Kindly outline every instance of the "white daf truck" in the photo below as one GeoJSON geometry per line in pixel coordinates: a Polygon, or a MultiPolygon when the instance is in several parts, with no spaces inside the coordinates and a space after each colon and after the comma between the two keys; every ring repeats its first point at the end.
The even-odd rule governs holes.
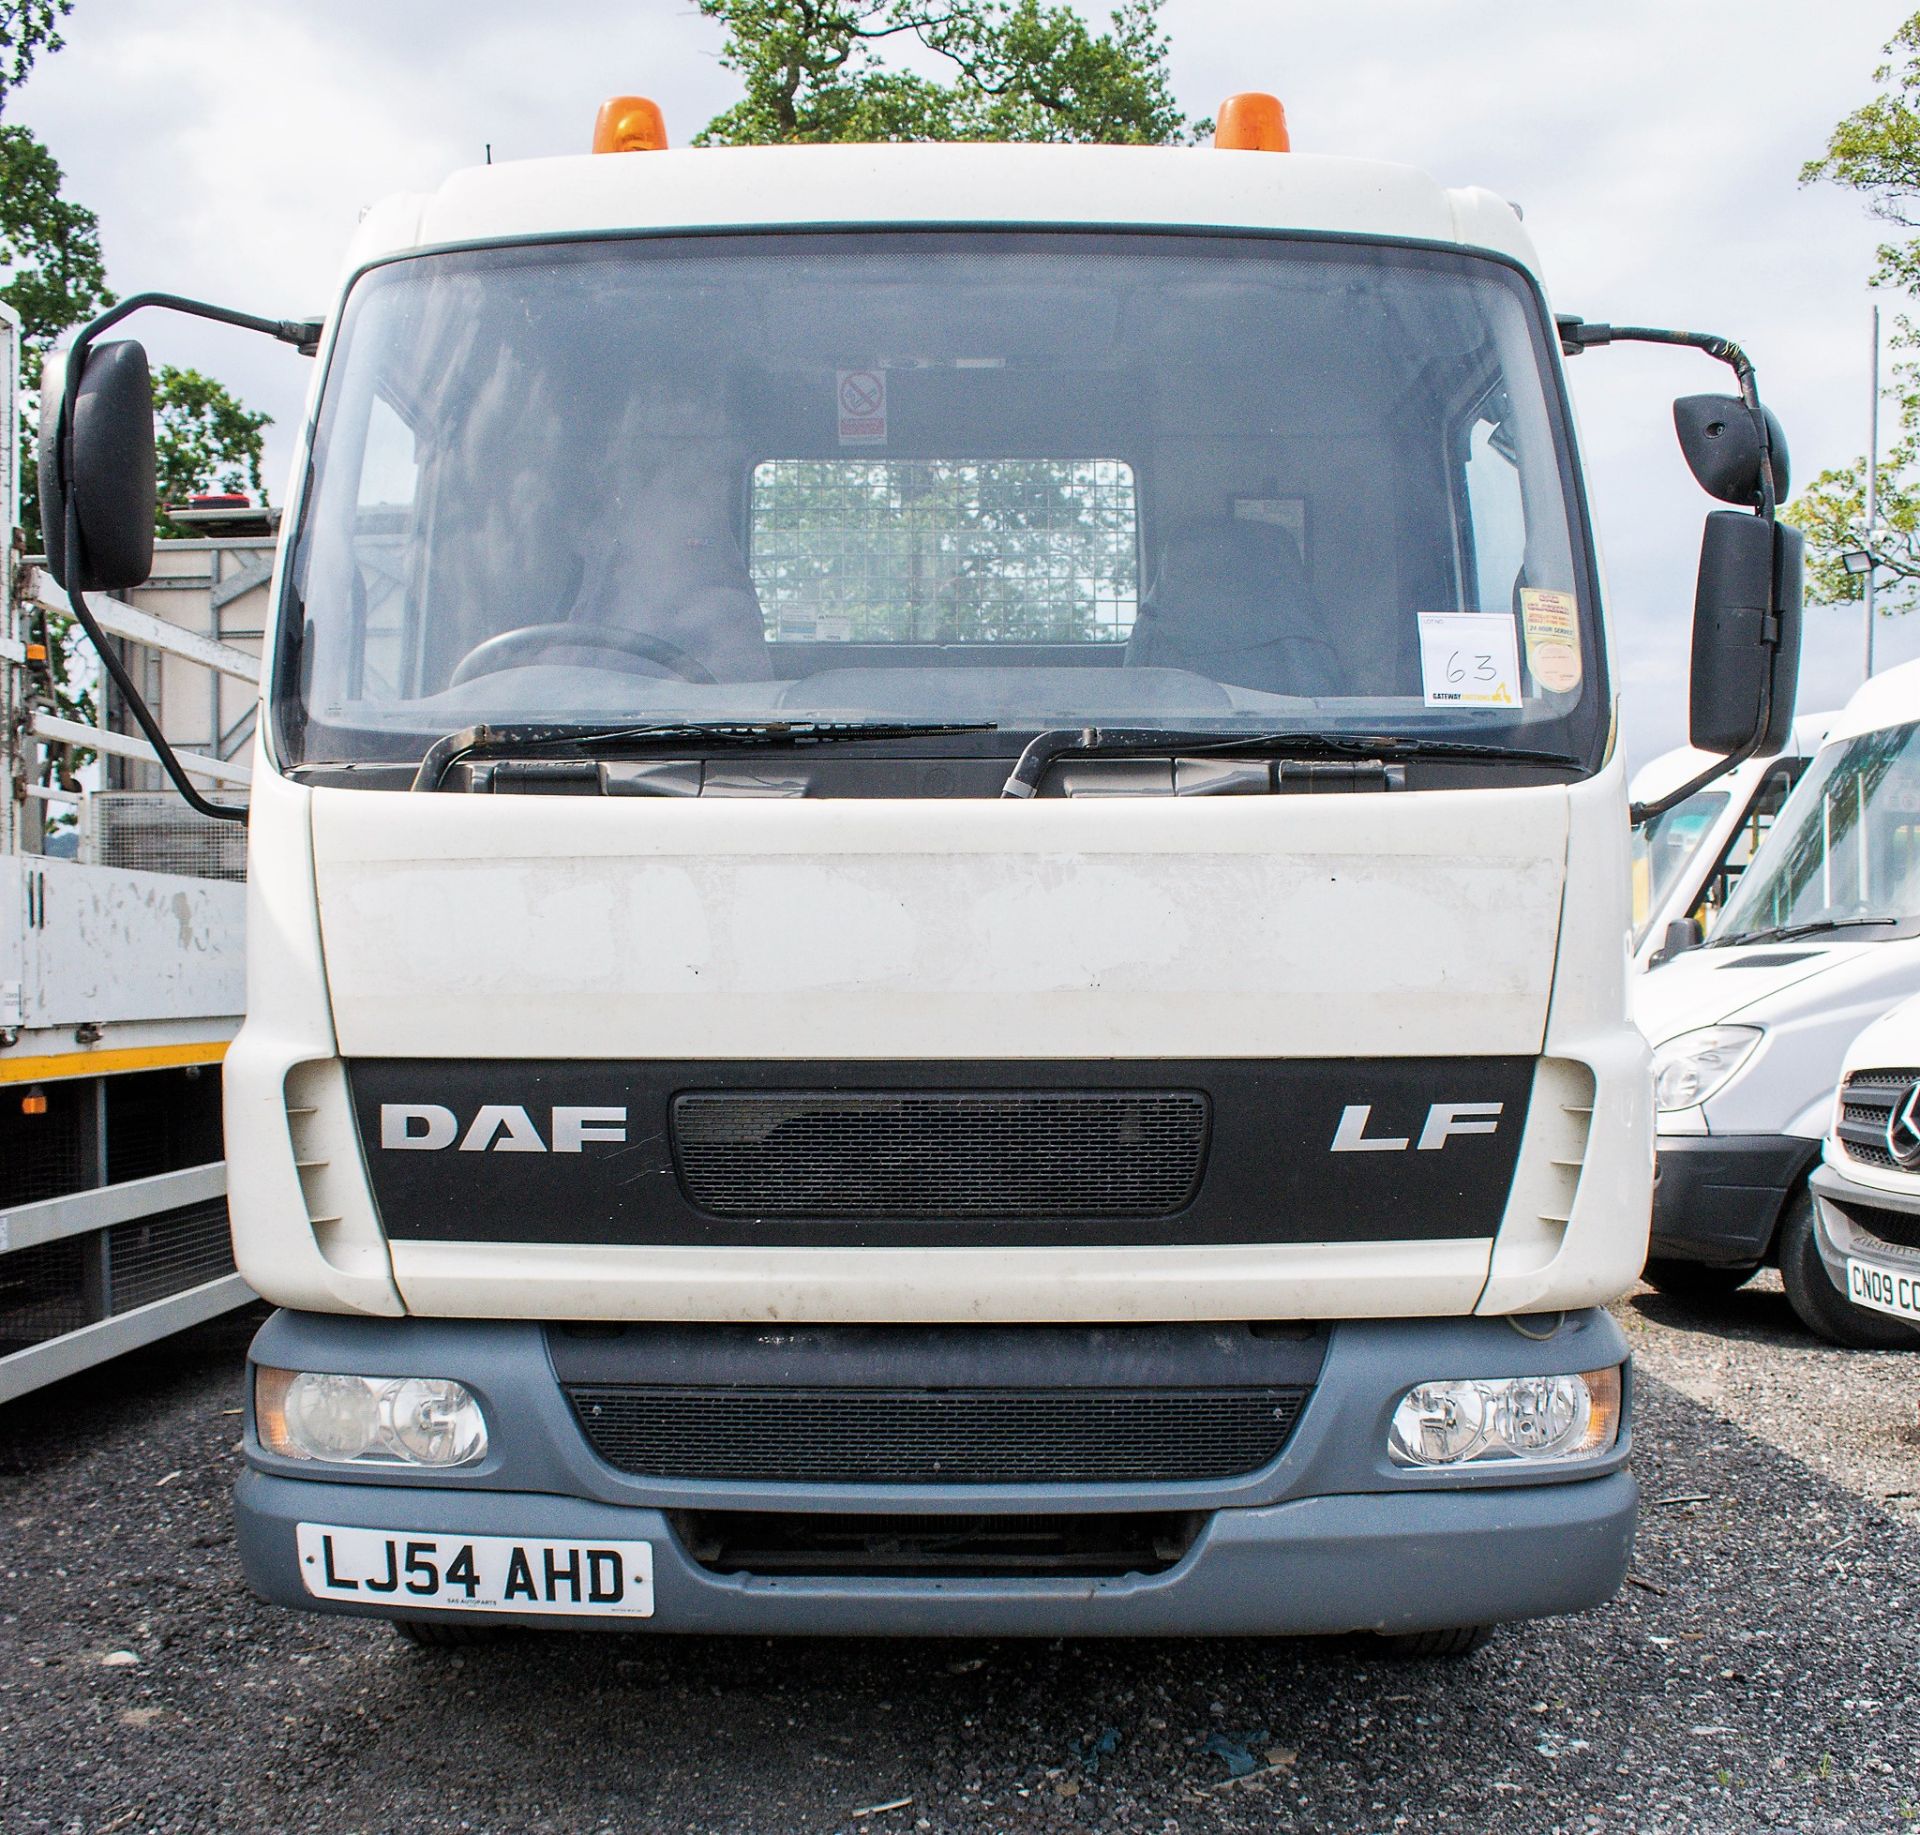
{"type": "MultiPolygon", "coordinates": [[[[1703,335],[1554,321],[1515,210],[1393,166],[1286,154],[1266,99],[1232,105],[1214,149],[895,145],[666,152],[644,104],[613,104],[604,155],[488,167],[369,212],[324,323],[224,317],[318,351],[312,415],[291,491],[251,808],[250,1007],[227,1066],[230,1189],[240,1269],[279,1310],[255,1342],[239,1540],[253,1585],[288,1607],[388,1617],[425,1642],[518,1622],[669,1632],[1388,1633],[1430,1652],[1469,1648],[1495,1622],[1591,1607],[1621,1583],[1634,1525],[1626,1342],[1601,1307],[1640,1272],[1653,1173],[1647,1049],[1627,1015],[1628,829],[1602,605],[1560,355],[1629,336],[1695,347],[1734,366],[1741,391],[1676,410],[1695,473],[1735,508],[1710,515],[1697,595],[1693,738],[1719,758],[1780,745],[1798,656],[1798,548],[1773,515],[1785,454],[1737,347],[1703,335]]],[[[143,356],[105,331],[145,295],[87,328],[47,453],[69,578],[105,588],[139,565],[143,356]]]]}

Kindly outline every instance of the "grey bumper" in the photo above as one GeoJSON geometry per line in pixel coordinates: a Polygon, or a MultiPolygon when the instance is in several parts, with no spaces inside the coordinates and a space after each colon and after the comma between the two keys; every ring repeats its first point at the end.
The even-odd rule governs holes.
{"type": "Polygon", "coordinates": [[[250,1581],[266,1598],[285,1606],[419,1618],[420,1609],[353,1608],[311,1598],[301,1585],[293,1535],[297,1521],[411,1531],[653,1543],[656,1604],[650,1619],[546,1618],[530,1622],[628,1631],[776,1634],[1152,1635],[1337,1633],[1362,1629],[1407,1631],[1575,1612],[1603,1603],[1620,1587],[1630,1551],[1637,1495],[1633,1476],[1623,1471],[1578,1483],[1467,1492],[1309,1498],[1264,1508],[1219,1510],[1180,1564],[1165,1574],[1104,1579],[835,1579],[713,1574],[690,1560],[661,1512],[540,1495],[326,1485],[247,1472],[237,1487],[241,1556],[250,1581]]]}
{"type": "Polygon", "coordinates": [[[1279,1634],[1417,1630],[1575,1612],[1605,1602],[1624,1581],[1637,1508],[1626,1421],[1614,1452],[1570,1475],[1565,1470],[1406,1472],[1386,1460],[1386,1424],[1399,1395],[1423,1377],[1565,1373],[1624,1362],[1624,1337],[1603,1311],[1571,1314],[1550,1334],[1528,1337],[1497,1318],[1352,1322],[1333,1327],[1313,1391],[1281,1456],[1256,1473],[1206,1484],[901,1486],[716,1483],[633,1478],[595,1458],[569,1409],[537,1326],[276,1314],[256,1339],[254,1361],[294,1368],[457,1377],[476,1392],[490,1417],[491,1449],[478,1466],[444,1475],[314,1468],[264,1453],[249,1419],[248,1466],[236,1490],[240,1553],[250,1581],[264,1597],[289,1607],[399,1618],[421,1611],[313,1598],[303,1585],[294,1532],[299,1522],[399,1532],[652,1543],[656,1610],[649,1619],[540,1618],[541,1625],[657,1631],[823,1634],[1107,1635],[1279,1634]],[[725,1573],[700,1564],[678,1536],[673,1513],[701,1508],[821,1513],[1015,1514],[1181,1511],[1204,1519],[1190,1547],[1167,1571],[1097,1578],[1042,1575],[978,1578],[725,1573]]]}
{"type": "Polygon", "coordinates": [[[1850,1293],[1848,1261],[1857,1262],[1885,1277],[1880,1290],[1901,1307],[1920,1307],[1920,1192],[1908,1193],[1857,1185],[1829,1164],[1818,1165],[1809,1179],[1815,1198],[1815,1243],[1829,1277],[1840,1294],[1850,1293]]]}
{"type": "Polygon", "coordinates": [[[1652,1257],[1732,1267],[1754,1265],[1767,1257],[1786,1199],[1820,1154],[1820,1141],[1779,1135],[1694,1136],[1660,1135],[1657,1144],[1657,1170],[1650,1250],[1652,1257]]]}

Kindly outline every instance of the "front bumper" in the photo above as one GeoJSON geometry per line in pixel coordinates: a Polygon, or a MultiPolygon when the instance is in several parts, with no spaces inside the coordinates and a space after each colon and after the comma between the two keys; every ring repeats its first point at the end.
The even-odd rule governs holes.
{"type": "Polygon", "coordinates": [[[1829,1277],[1840,1294],[1851,1294],[1848,1262],[1857,1263],[1885,1278],[1877,1288],[1911,1320],[1920,1318],[1920,1194],[1858,1185],[1828,1164],[1817,1166],[1809,1180],[1815,1197],[1815,1243],[1829,1277]]]}
{"type": "Polygon", "coordinates": [[[1564,1373],[1625,1361],[1624,1337],[1603,1311],[1568,1314],[1548,1336],[1528,1337],[1497,1318],[1350,1322],[1332,1327],[1313,1391],[1279,1457],[1261,1470],[1226,1481],[1081,1485],[805,1485],[633,1478],[596,1458],[568,1408],[539,1327],[471,1321],[386,1321],[275,1314],[254,1343],[255,1362],[297,1368],[458,1377],[480,1397],[493,1433],[488,1456],[472,1469],[444,1474],[314,1468],[264,1453],[251,1422],[236,1500],[242,1565],[262,1596],[291,1608],[417,1618],[422,1611],[313,1598],[304,1587],[294,1539],[299,1522],[381,1531],[652,1543],[655,1608],[650,1619],[539,1618],[540,1625],[712,1633],[1042,1635],[1292,1634],[1420,1630],[1576,1612],[1605,1602],[1625,1579],[1638,1497],[1629,1471],[1630,1382],[1617,1447],[1575,1470],[1407,1472],[1386,1460],[1386,1423],[1401,1393],[1423,1377],[1564,1373]],[[705,1510],[863,1514],[1194,1513],[1201,1527],[1177,1562],[1162,1572],[1096,1576],[1049,1573],[977,1577],[724,1572],[702,1563],[679,1534],[677,1512],[705,1510]]]}
{"type": "Polygon", "coordinates": [[[1790,1135],[1685,1136],[1662,1134],[1657,1137],[1657,1171],[1649,1254],[1654,1257],[1732,1267],[1755,1265],[1767,1257],[1785,1201],[1819,1155],[1820,1142],[1790,1135]]]}

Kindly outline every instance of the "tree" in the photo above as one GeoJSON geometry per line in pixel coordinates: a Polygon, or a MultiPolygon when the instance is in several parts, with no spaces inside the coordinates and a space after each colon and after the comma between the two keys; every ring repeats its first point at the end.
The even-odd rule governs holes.
{"type": "Polygon", "coordinates": [[[1162,0],[1126,0],[1111,14],[1109,31],[1096,34],[1071,6],[1031,0],[723,0],[697,0],[701,11],[728,29],[721,64],[743,77],[746,94],[695,137],[700,145],[848,142],[984,140],[1172,144],[1199,138],[1212,124],[1188,119],[1174,103],[1166,68],[1167,42],[1157,20],[1162,0]],[[950,83],[885,66],[882,48],[910,39],[953,67],[950,83]]]}
{"type": "MultiPolygon", "coordinates": [[[[1785,514],[1808,534],[1810,590],[1823,603],[1858,601],[1863,595],[1863,577],[1846,571],[1841,555],[1864,548],[1873,554],[1886,589],[1876,601],[1886,615],[1920,604],[1920,362],[1909,356],[1895,364],[1888,396],[1894,404],[1898,434],[1879,466],[1875,526],[1868,531],[1865,511],[1866,457],[1817,475],[1785,514]]],[[[1802,168],[1801,183],[1834,182],[1862,194],[1872,215],[1901,229],[1920,231],[1920,12],[1907,19],[1885,48],[1889,61],[1876,69],[1872,80],[1884,92],[1843,118],[1832,130],[1825,152],[1802,168]]],[[[1870,285],[1896,287],[1920,298],[1920,234],[1881,244],[1870,285]]],[[[1892,342],[1895,351],[1920,352],[1920,329],[1904,315],[1897,320],[1892,342]]]]}
{"type": "Polygon", "coordinates": [[[167,519],[167,505],[180,505],[196,493],[252,491],[261,503],[267,502],[262,477],[263,430],[273,423],[267,414],[246,409],[223,385],[195,370],[163,365],[154,374],[155,436],[158,489],[157,532],[162,536],[183,536],[190,532],[167,519]]]}
{"type": "Polygon", "coordinates": [[[4,109],[9,92],[24,82],[40,52],[54,53],[63,48],[64,41],[59,34],[58,21],[71,13],[72,0],[0,0],[0,110],[4,109]]]}

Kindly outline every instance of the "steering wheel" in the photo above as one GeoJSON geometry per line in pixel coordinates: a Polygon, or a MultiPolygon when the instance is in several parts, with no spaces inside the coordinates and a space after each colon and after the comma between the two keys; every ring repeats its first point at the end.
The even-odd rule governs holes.
{"type": "Polygon", "coordinates": [[[656,663],[684,682],[713,685],[717,679],[695,656],[664,638],[631,628],[582,623],[550,622],[516,627],[487,639],[468,651],[453,670],[448,686],[457,686],[485,674],[527,665],[547,650],[562,648],[600,649],[628,655],[656,663]]]}

